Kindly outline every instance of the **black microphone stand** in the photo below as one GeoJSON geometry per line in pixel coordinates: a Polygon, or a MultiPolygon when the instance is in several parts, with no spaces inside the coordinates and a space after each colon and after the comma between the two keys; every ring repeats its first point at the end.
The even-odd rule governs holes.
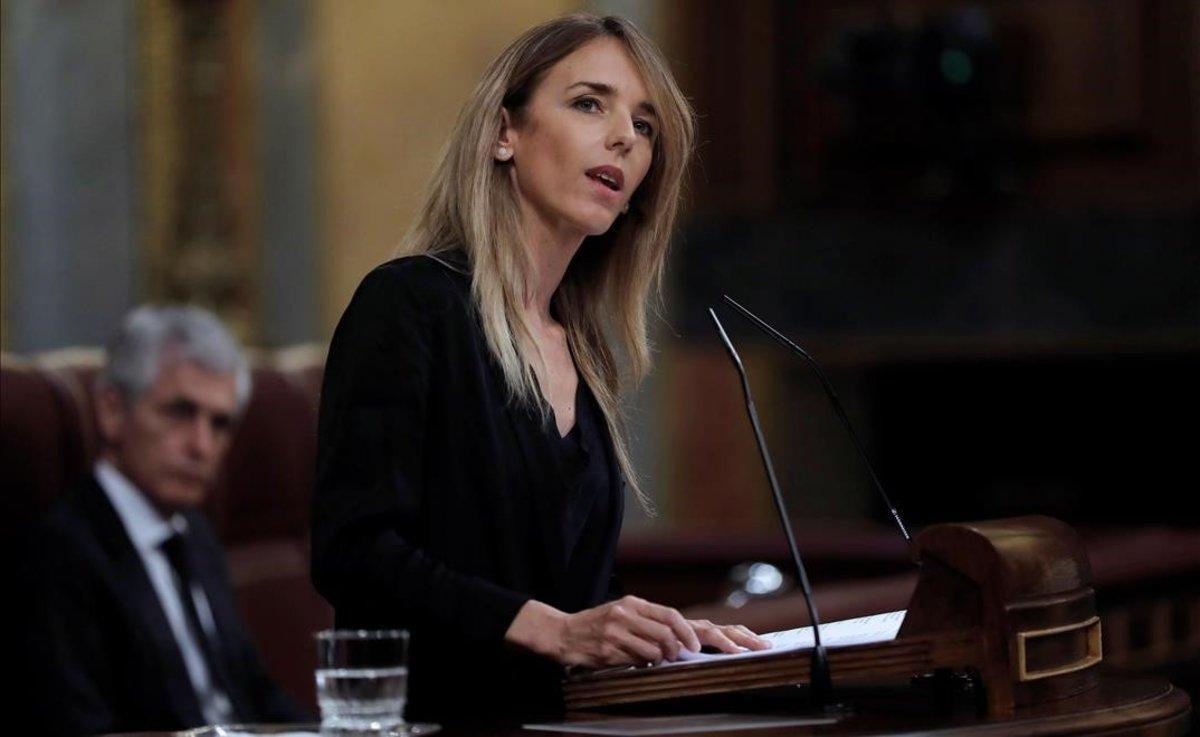
{"type": "Polygon", "coordinates": [[[827,710],[839,708],[832,703],[833,693],[831,675],[827,654],[820,638],[820,623],[810,583],[796,543],[794,534],[753,400],[747,374],[739,355],[731,342],[714,310],[710,307],[708,312],[715,325],[719,335],[740,376],[749,416],[761,456],[765,466],[777,510],[786,536],[793,562],[796,568],[813,628],[814,646],[811,655],[810,676],[811,698],[813,705],[819,709],[827,710]]]}
{"type": "Polygon", "coordinates": [[[911,537],[897,509],[884,489],[866,453],[865,449],[853,427],[841,402],[831,383],[818,363],[807,351],[785,336],[749,310],[727,295],[723,295],[723,300],[749,320],[763,332],[780,344],[802,357],[815,373],[852,441],[854,446],[867,469],[874,484],[906,543],[911,544],[911,537]]]}

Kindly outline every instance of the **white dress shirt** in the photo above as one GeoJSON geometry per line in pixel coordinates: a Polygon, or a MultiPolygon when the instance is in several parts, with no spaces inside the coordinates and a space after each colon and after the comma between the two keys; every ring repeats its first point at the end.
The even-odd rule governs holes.
{"type": "MultiPolygon", "coordinates": [[[[234,717],[230,700],[213,682],[200,644],[192,634],[179,593],[176,574],[160,546],[175,533],[185,534],[188,528],[186,520],[177,513],[166,519],[156,510],[131,481],[106,460],[95,465],[95,475],[116,511],[141,559],[181,654],[204,717],[210,724],[229,723],[234,717]]],[[[191,592],[201,624],[209,637],[216,637],[216,628],[209,603],[201,587],[193,582],[191,592]]]]}

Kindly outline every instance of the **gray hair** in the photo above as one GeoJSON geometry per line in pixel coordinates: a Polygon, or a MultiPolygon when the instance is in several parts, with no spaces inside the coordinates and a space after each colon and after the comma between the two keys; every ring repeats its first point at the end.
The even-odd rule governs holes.
{"type": "Polygon", "coordinates": [[[142,305],[128,313],[107,347],[106,365],[97,379],[101,385],[114,387],[122,394],[126,402],[133,403],[156,379],[165,354],[170,351],[171,357],[218,374],[234,374],[238,412],[243,409],[251,393],[251,376],[245,356],[236,340],[212,313],[194,306],[162,306],[142,305]]]}

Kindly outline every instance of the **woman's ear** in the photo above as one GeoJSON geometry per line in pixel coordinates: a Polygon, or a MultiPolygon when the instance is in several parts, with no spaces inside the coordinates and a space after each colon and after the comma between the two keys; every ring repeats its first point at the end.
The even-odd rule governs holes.
{"type": "Polygon", "coordinates": [[[515,140],[517,137],[516,132],[512,125],[512,119],[507,109],[502,107],[501,110],[501,122],[499,135],[493,155],[497,160],[502,162],[510,160],[515,155],[515,140]]]}

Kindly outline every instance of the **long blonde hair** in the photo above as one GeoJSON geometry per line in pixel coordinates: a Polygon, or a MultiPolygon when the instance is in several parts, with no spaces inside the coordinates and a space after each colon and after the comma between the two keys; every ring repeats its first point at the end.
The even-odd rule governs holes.
{"type": "Polygon", "coordinates": [[[650,169],[631,200],[629,209],[604,235],[587,237],[572,261],[552,300],[552,310],[563,325],[578,370],[593,392],[609,430],[618,464],[640,504],[649,512],[653,509],[634,472],[625,438],[620,398],[624,389],[641,381],[652,366],[646,319],[650,293],[660,294],[664,265],[695,136],[694,115],[657,47],[626,19],[579,13],[561,17],[529,29],[493,61],[463,108],[434,175],[423,208],[398,249],[402,256],[464,248],[472,268],[472,295],[487,342],[513,398],[544,408],[531,365],[538,357],[523,310],[533,279],[533,266],[522,239],[518,202],[504,166],[492,157],[500,132],[502,107],[517,119],[539,82],[553,65],[593,38],[612,37],[622,41],[648,89],[659,120],[650,169]]]}

